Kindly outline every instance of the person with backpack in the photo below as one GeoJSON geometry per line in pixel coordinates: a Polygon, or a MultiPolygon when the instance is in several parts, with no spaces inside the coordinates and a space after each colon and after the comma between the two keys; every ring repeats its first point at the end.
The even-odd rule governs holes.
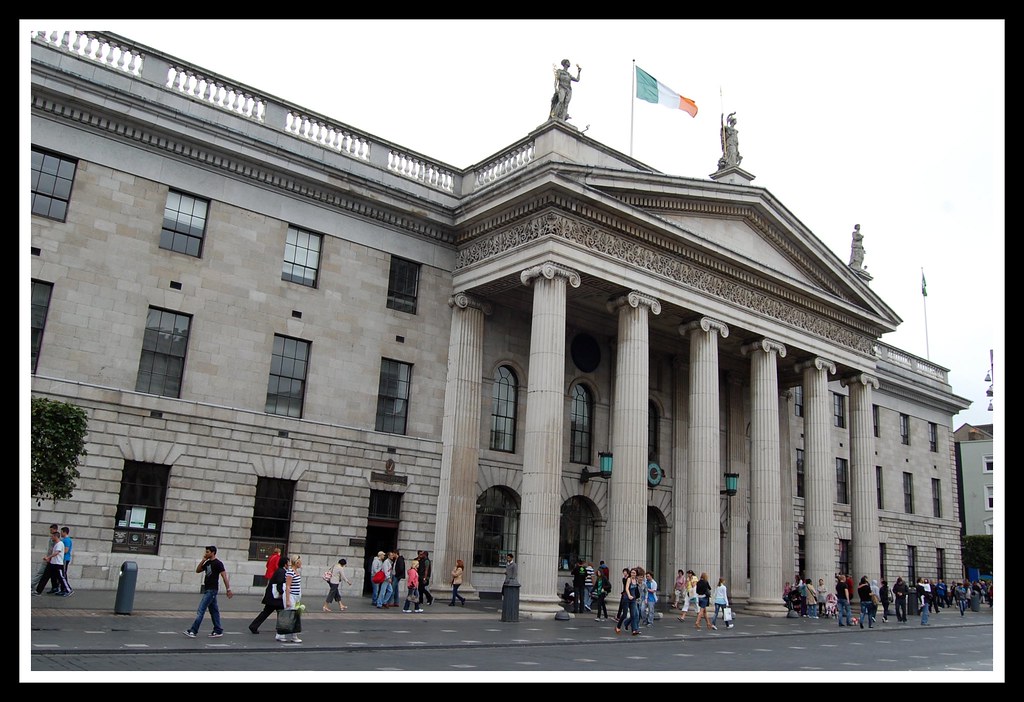
{"type": "Polygon", "coordinates": [[[597,604],[596,613],[597,611],[596,621],[607,620],[608,616],[606,601],[607,596],[611,593],[612,589],[611,582],[600,568],[597,572],[594,587],[594,598],[597,604]]]}

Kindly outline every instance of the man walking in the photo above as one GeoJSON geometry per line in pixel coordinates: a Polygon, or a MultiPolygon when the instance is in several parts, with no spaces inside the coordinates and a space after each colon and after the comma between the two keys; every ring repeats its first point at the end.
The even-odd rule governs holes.
{"type": "Polygon", "coordinates": [[[213,626],[213,630],[209,637],[216,638],[223,636],[224,631],[221,625],[220,614],[217,599],[219,585],[218,578],[222,578],[228,599],[233,598],[225,566],[220,560],[216,558],[217,548],[214,544],[205,547],[204,557],[197,566],[195,572],[204,574],[203,594],[197,611],[197,615],[192,625],[183,634],[190,638],[196,638],[207,610],[209,610],[213,626]]]}
{"type": "Polygon", "coordinates": [[[401,581],[406,578],[406,565],[404,557],[397,548],[392,552],[393,562],[393,567],[392,578],[393,590],[391,602],[392,607],[398,607],[399,594],[401,589],[401,581]]]}
{"type": "Polygon", "coordinates": [[[62,581],[65,588],[64,592],[69,596],[75,592],[70,586],[68,576],[68,569],[71,562],[73,541],[70,536],[70,532],[69,527],[65,526],[60,529],[61,535],[61,540],[64,546],[64,559],[62,571],[62,581]]]}
{"type": "MultiPolygon", "coordinates": [[[[33,588],[33,595],[41,595],[46,586],[46,584],[50,579],[49,558],[53,551],[54,546],[53,535],[59,532],[59,525],[52,523],[49,527],[49,536],[45,554],[32,584],[33,588]]],[[[58,582],[54,581],[50,594],[56,594],[60,591],[58,582]]]]}
{"type": "Polygon", "coordinates": [[[425,600],[428,605],[432,605],[435,597],[429,592],[428,588],[432,572],[432,565],[430,560],[428,551],[422,551],[419,558],[419,590],[421,603],[425,600]]]}

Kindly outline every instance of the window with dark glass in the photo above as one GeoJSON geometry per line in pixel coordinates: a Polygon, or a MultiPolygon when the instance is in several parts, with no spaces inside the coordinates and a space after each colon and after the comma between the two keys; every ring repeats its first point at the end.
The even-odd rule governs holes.
{"type": "Polygon", "coordinates": [[[52,294],[53,284],[41,281],[33,280],[31,284],[31,369],[35,374],[50,301],[52,294]]]}
{"type": "Polygon", "coordinates": [[[659,430],[660,414],[657,406],[653,401],[649,401],[648,426],[648,460],[652,462],[657,462],[659,453],[659,430]]]}
{"type": "Polygon", "coordinates": [[[941,489],[941,480],[937,478],[931,478],[933,512],[933,517],[942,518],[941,489]]]}
{"type": "Polygon", "coordinates": [[[308,369],[311,342],[275,334],[265,408],[266,413],[301,418],[303,409],[304,393],[308,369]]]}
{"type": "Polygon", "coordinates": [[[494,374],[490,449],[513,453],[515,449],[518,383],[517,377],[513,370],[507,366],[500,366],[494,374]]]}
{"type": "Polygon", "coordinates": [[[879,543],[879,549],[880,579],[887,579],[887,543],[879,543]]]}
{"type": "Polygon", "coordinates": [[[583,384],[576,383],[571,391],[570,426],[571,439],[570,454],[570,461],[573,463],[590,464],[592,451],[592,425],[593,405],[591,393],[583,384]]]}
{"type": "Polygon", "coordinates": [[[282,548],[282,554],[288,554],[287,548],[295,485],[296,481],[258,476],[257,481],[249,540],[248,560],[265,561],[275,548],[282,548]]]}
{"type": "Polygon", "coordinates": [[[567,570],[581,558],[585,561],[593,561],[594,523],[594,515],[587,501],[578,496],[569,499],[562,504],[560,516],[558,570],[567,570]]]}
{"type": "Polygon", "coordinates": [[[796,481],[797,497],[804,497],[805,465],[805,454],[804,449],[796,449],[796,481]]]}
{"type": "Polygon", "coordinates": [[[910,445],[910,431],[909,416],[901,413],[899,416],[899,424],[901,440],[902,444],[906,445],[910,445]]]}
{"type": "Polygon", "coordinates": [[[848,465],[847,459],[840,458],[836,458],[836,472],[837,494],[836,502],[840,504],[849,504],[848,486],[849,482],[848,465]]]}
{"type": "Polygon", "coordinates": [[[917,569],[916,546],[908,545],[907,548],[907,570],[908,576],[905,582],[909,585],[907,586],[912,589],[917,580],[917,569]]]}
{"type": "Polygon", "coordinates": [[[804,416],[804,407],[803,386],[796,386],[794,389],[794,404],[795,416],[800,417],[804,416]]]}
{"type": "Polygon", "coordinates": [[[405,434],[408,415],[412,365],[389,359],[382,359],[381,364],[375,426],[377,431],[401,434],[405,434]]]}
{"type": "Polygon", "coordinates": [[[880,411],[878,405],[873,405],[872,409],[873,429],[874,435],[876,438],[880,437],[880,422],[879,413],[880,411]]]}
{"type": "Polygon", "coordinates": [[[910,514],[914,513],[913,496],[913,477],[912,473],[904,472],[903,477],[904,507],[906,513],[910,514]]]}
{"type": "Polygon", "coordinates": [[[941,548],[936,548],[936,570],[938,579],[943,580],[945,579],[945,560],[945,549],[941,548]]]}
{"type": "Polygon", "coordinates": [[[876,484],[877,506],[878,509],[884,509],[883,494],[883,469],[880,465],[875,467],[876,479],[876,484]]]}
{"type": "Polygon", "coordinates": [[[845,428],[846,424],[845,401],[845,396],[838,393],[832,393],[834,417],[834,426],[841,428],[845,428]]]}
{"type": "Polygon", "coordinates": [[[936,423],[929,422],[928,425],[929,447],[930,451],[937,452],[937,427],[936,423]]]}
{"type": "Polygon", "coordinates": [[[32,214],[63,222],[66,218],[74,178],[78,161],[33,148],[31,155],[31,210],[32,214]]]}
{"type": "Polygon", "coordinates": [[[169,250],[197,257],[201,255],[209,202],[174,190],[168,192],[165,208],[160,239],[160,248],[169,250]]]}
{"type": "Polygon", "coordinates": [[[145,554],[157,554],[159,550],[168,480],[171,466],[132,461],[125,461],[122,472],[118,505],[116,510],[111,551],[145,554]]]}
{"type": "Polygon", "coordinates": [[[387,307],[399,311],[415,314],[417,310],[418,284],[420,269],[420,264],[392,256],[389,277],[387,307]]]}
{"type": "Polygon", "coordinates": [[[289,226],[286,237],[286,243],[282,271],[282,280],[296,283],[304,286],[315,287],[317,283],[319,265],[322,242],[322,235],[289,226]]]}
{"type": "Polygon", "coordinates": [[[473,565],[484,567],[503,567],[506,563],[506,553],[516,554],[520,511],[517,497],[505,487],[491,487],[484,491],[477,500],[476,509],[473,565]]]}
{"type": "Polygon", "coordinates": [[[846,539],[839,539],[839,548],[838,573],[847,574],[851,573],[850,552],[850,540],[846,539]]]}
{"type": "Polygon", "coordinates": [[[191,317],[171,311],[150,307],[148,311],[135,391],[140,392],[178,398],[180,394],[189,336],[191,317]]]}

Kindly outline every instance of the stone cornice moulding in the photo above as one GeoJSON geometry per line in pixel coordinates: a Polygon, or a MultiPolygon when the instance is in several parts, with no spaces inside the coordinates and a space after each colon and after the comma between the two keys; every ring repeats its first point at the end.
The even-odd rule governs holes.
{"type": "Polygon", "coordinates": [[[110,115],[94,114],[80,107],[62,103],[52,98],[32,93],[32,108],[62,120],[73,122],[169,153],[207,168],[211,168],[279,190],[291,196],[298,196],[352,215],[383,224],[404,231],[448,244],[454,243],[455,237],[452,231],[403,216],[396,211],[381,208],[368,201],[349,198],[336,191],[310,184],[291,177],[282,176],[280,172],[241,161],[223,152],[216,152],[152,131],[141,126],[116,119],[110,115]]]}
{"type": "Polygon", "coordinates": [[[653,297],[634,290],[625,295],[620,296],[613,298],[607,302],[607,307],[608,311],[613,313],[617,311],[622,307],[627,306],[634,308],[638,308],[642,305],[648,308],[655,315],[661,314],[661,305],[659,301],[653,297]]]}
{"type": "MultiPolygon", "coordinates": [[[[455,271],[477,264],[545,237],[563,239],[589,250],[660,276],[704,294],[774,319],[833,343],[873,357],[876,338],[850,329],[860,326],[854,319],[741,270],[684,247],[649,246],[588,223],[581,222],[556,210],[548,210],[473,242],[457,251],[455,271]]],[[[544,204],[555,205],[559,198],[550,195],[544,204]]]]}

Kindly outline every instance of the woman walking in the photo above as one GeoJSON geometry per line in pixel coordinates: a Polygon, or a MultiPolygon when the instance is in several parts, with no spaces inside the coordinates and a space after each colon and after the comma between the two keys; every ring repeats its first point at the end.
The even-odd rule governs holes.
{"type": "Polygon", "coordinates": [[[883,623],[888,621],[889,608],[891,601],[891,594],[890,589],[886,580],[882,578],[879,590],[879,600],[883,610],[883,623]]]}
{"type": "Polygon", "coordinates": [[[710,597],[712,589],[708,580],[708,576],[706,572],[702,572],[696,586],[696,591],[698,599],[698,613],[695,624],[696,630],[701,630],[701,623],[702,619],[708,626],[708,630],[712,626],[707,614],[707,608],[710,603],[710,597]]]}
{"type": "Polygon", "coordinates": [[[341,602],[340,595],[340,586],[342,582],[346,582],[350,587],[352,583],[345,574],[344,568],[347,564],[347,560],[342,558],[332,567],[330,579],[328,583],[330,589],[322,609],[326,612],[331,612],[330,603],[337,600],[339,607],[339,612],[347,610],[347,607],[341,602]]]}
{"type": "MultiPolygon", "coordinates": [[[[632,636],[639,635],[639,607],[640,589],[638,579],[637,569],[630,569],[626,583],[625,590],[626,606],[625,621],[629,623],[632,629],[632,636]]],[[[615,633],[620,634],[623,627],[623,619],[616,622],[615,633]]]]}
{"type": "Polygon", "coordinates": [[[419,573],[418,571],[419,561],[414,559],[411,563],[410,567],[407,571],[407,596],[403,606],[403,613],[422,612],[419,590],[419,573]]]}
{"type": "MultiPolygon", "coordinates": [[[[300,554],[293,556],[288,556],[287,563],[285,567],[285,586],[283,596],[285,610],[296,610],[301,600],[302,592],[302,577],[301,572],[302,562],[300,554]]],[[[275,639],[282,642],[300,643],[301,639],[294,633],[289,634],[276,634],[275,639]]]]}
{"type": "Polygon", "coordinates": [[[458,594],[458,590],[462,583],[464,570],[464,563],[462,559],[457,559],[455,568],[451,571],[452,583],[452,597],[449,606],[454,606],[458,599],[464,607],[466,599],[458,594]]]}
{"type": "Polygon", "coordinates": [[[862,576],[858,585],[857,592],[860,605],[860,614],[859,625],[863,630],[865,620],[868,621],[869,629],[873,626],[870,612],[871,600],[871,588],[866,576],[862,576]]]}
{"type": "Polygon", "coordinates": [[[603,571],[599,569],[597,573],[594,588],[594,595],[597,605],[596,614],[597,612],[596,620],[608,620],[608,614],[606,602],[607,595],[611,592],[611,585],[603,571]]]}
{"type": "MultiPolygon", "coordinates": [[[[724,578],[720,578],[717,585],[714,596],[715,613],[710,623],[712,629],[717,630],[716,622],[720,612],[724,612],[725,608],[729,606],[727,589],[724,578]]],[[[727,629],[732,626],[731,621],[726,622],[727,629]]]]}

